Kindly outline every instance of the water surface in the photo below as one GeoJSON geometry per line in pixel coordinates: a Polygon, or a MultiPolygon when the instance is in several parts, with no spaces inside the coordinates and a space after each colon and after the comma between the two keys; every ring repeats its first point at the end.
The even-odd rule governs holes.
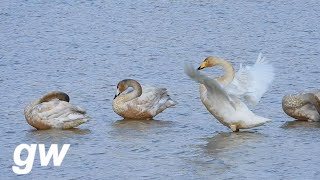
{"type": "MultiPolygon", "coordinates": [[[[315,0],[307,1],[251,1],[247,0],[235,1],[222,0],[210,1],[143,1],[135,2],[119,1],[111,2],[95,0],[70,1],[66,0],[1,0],[0,5],[0,89],[1,93],[0,150],[0,179],[185,179],[320,179],[319,163],[320,127],[319,123],[294,122],[282,112],[280,103],[283,95],[319,87],[320,17],[320,2],[315,0]],[[206,56],[213,55],[228,59],[238,68],[240,63],[252,64],[261,51],[275,67],[277,75],[274,82],[257,107],[254,112],[262,116],[271,118],[274,122],[245,132],[233,133],[214,119],[206,110],[199,98],[198,86],[183,73],[183,63],[190,63],[197,67],[206,56]],[[179,102],[176,107],[168,110],[156,117],[156,121],[124,121],[112,111],[111,105],[114,95],[117,82],[125,78],[138,79],[141,83],[167,88],[172,98],[179,102]],[[36,131],[26,123],[22,110],[27,104],[41,95],[52,90],[62,90],[69,94],[73,103],[86,108],[92,120],[78,129],[65,131],[36,131]],[[70,143],[71,146],[61,167],[41,167],[37,155],[31,174],[18,176],[11,171],[14,150],[20,143],[35,144],[70,143]]],[[[221,69],[208,69],[203,72],[214,76],[221,73],[221,69]]]]}

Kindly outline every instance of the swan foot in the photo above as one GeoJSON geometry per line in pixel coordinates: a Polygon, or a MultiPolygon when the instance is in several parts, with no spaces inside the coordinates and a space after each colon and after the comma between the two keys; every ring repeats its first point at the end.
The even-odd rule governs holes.
{"type": "Polygon", "coordinates": [[[239,128],[238,130],[237,125],[231,125],[230,127],[233,132],[239,132],[239,128]]]}

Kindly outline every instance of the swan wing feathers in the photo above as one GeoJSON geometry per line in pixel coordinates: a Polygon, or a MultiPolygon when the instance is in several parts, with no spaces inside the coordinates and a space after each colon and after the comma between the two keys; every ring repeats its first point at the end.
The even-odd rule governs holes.
{"type": "Polygon", "coordinates": [[[265,92],[266,92],[272,82],[274,78],[274,68],[269,62],[265,60],[265,56],[264,58],[261,52],[259,55],[254,65],[252,66],[247,66],[243,67],[240,63],[240,68],[236,74],[234,79],[226,88],[227,92],[245,100],[247,104],[252,106],[256,106],[265,92]]]}
{"type": "Polygon", "coordinates": [[[169,107],[176,105],[177,103],[171,99],[168,93],[166,88],[158,88],[150,86],[142,86],[142,92],[141,96],[128,103],[129,107],[131,104],[132,106],[137,108],[141,113],[147,111],[151,112],[150,113],[155,115],[160,112],[169,107]]]}
{"type": "Polygon", "coordinates": [[[217,81],[201,74],[198,70],[196,70],[190,65],[185,65],[184,71],[191,79],[205,86],[207,90],[207,98],[209,98],[212,102],[216,101],[217,102],[226,102],[230,104],[234,109],[236,109],[234,103],[228,95],[226,91],[219,85],[217,81]]]}
{"type": "Polygon", "coordinates": [[[86,114],[85,110],[77,106],[75,106],[67,102],[55,99],[48,102],[44,102],[40,104],[35,106],[33,109],[32,114],[37,115],[41,118],[40,119],[48,121],[52,126],[57,127],[61,126],[63,123],[76,121],[80,120],[84,122],[85,122],[89,120],[89,118],[86,114]]]}

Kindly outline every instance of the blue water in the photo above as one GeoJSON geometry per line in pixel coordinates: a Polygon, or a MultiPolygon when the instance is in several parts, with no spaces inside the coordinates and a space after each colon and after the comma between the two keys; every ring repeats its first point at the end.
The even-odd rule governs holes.
{"type": "MultiPolygon", "coordinates": [[[[1,0],[0,5],[0,137],[0,179],[160,179],[320,179],[320,149],[320,127],[318,123],[297,122],[285,115],[281,108],[281,99],[286,94],[319,87],[320,17],[320,2],[315,0],[305,1],[252,1],[248,0],[234,1],[223,0],[209,1],[142,1],[136,2],[122,1],[84,0],[80,1],[62,0],[1,0]],[[273,119],[272,123],[240,133],[231,133],[229,129],[222,125],[208,112],[199,99],[198,85],[189,79],[183,72],[183,63],[190,63],[197,67],[204,58],[210,55],[226,58],[238,69],[240,63],[252,64],[261,51],[276,68],[276,79],[257,107],[254,112],[262,116],[273,119]],[[144,84],[167,88],[171,97],[179,103],[176,107],[165,111],[156,117],[156,121],[124,121],[112,111],[111,106],[117,83],[124,78],[135,79],[144,84]],[[26,123],[22,109],[30,102],[51,90],[62,90],[70,95],[72,103],[84,107],[92,118],[90,122],[73,131],[36,131],[26,123]],[[14,149],[21,143],[34,144],[70,143],[71,147],[60,167],[54,167],[51,162],[48,167],[41,167],[38,153],[31,174],[18,176],[12,172],[14,149]]],[[[221,70],[208,69],[203,72],[212,76],[220,74],[221,70]]]]}

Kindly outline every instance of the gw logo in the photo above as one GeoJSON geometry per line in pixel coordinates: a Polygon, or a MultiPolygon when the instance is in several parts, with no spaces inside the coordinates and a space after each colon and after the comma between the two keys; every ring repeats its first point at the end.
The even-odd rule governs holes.
{"type": "MultiPolygon", "coordinates": [[[[32,169],[36,152],[37,146],[37,144],[30,144],[32,145],[24,144],[19,144],[21,145],[17,146],[15,150],[13,155],[14,161],[17,166],[12,166],[12,169],[14,173],[19,174],[28,174],[32,169]],[[21,160],[21,153],[23,149],[27,150],[28,154],[27,158],[25,160],[21,160]],[[26,166],[23,169],[22,166],[26,166]]],[[[51,157],[53,160],[53,165],[56,166],[60,166],[70,146],[70,144],[64,144],[61,149],[60,153],[59,153],[57,144],[52,144],[48,150],[47,154],[46,152],[45,145],[43,144],[39,144],[38,146],[39,150],[39,154],[40,158],[41,166],[46,166],[49,164],[51,157]]]]}

